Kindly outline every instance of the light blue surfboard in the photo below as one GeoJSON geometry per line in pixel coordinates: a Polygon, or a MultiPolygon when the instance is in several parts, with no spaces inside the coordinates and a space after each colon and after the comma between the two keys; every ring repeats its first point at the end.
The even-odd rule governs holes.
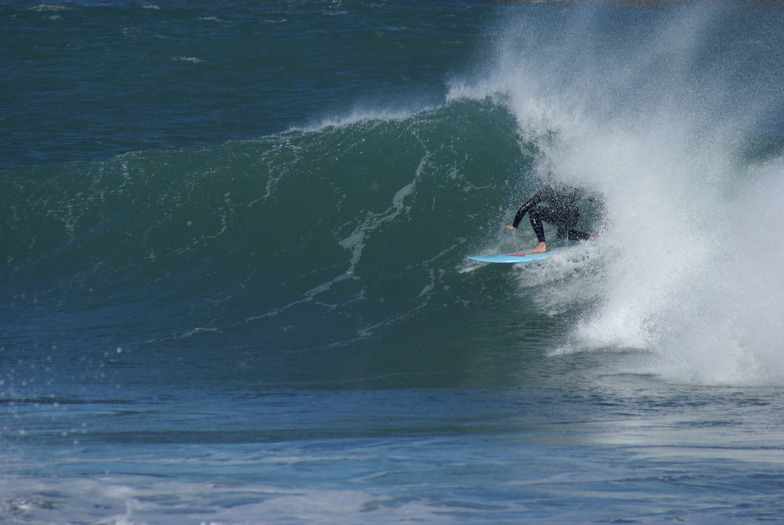
{"type": "Polygon", "coordinates": [[[502,254],[486,256],[469,256],[470,259],[482,262],[491,263],[500,263],[511,264],[526,263],[534,261],[546,259],[554,255],[555,251],[554,250],[543,253],[525,255],[517,254],[502,254]]]}

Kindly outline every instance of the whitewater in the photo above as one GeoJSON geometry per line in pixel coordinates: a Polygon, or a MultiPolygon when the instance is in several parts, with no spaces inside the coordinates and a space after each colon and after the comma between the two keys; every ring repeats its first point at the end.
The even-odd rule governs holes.
{"type": "MultiPolygon", "coordinates": [[[[550,48],[546,61],[525,54],[529,41],[520,46],[514,36],[534,33],[523,21],[501,37],[500,53],[491,69],[498,74],[486,84],[507,93],[510,108],[521,126],[523,137],[539,145],[542,133],[554,134],[544,142],[541,164],[564,179],[599,191],[606,197],[605,231],[600,248],[614,254],[606,259],[599,307],[577,324],[574,348],[640,348],[654,354],[646,369],[669,379],[717,384],[777,384],[781,382],[782,312],[783,282],[778,274],[783,248],[773,232],[784,220],[777,204],[782,199],[782,162],[775,156],[759,162],[750,151],[769,138],[771,117],[780,116],[780,91],[772,71],[751,69],[747,53],[761,44],[745,34],[727,35],[723,24],[733,11],[730,6],[702,5],[676,8],[652,28],[644,27],[640,45],[619,49],[600,40],[602,21],[590,22],[596,7],[583,7],[569,40],[539,43],[550,48]],[[749,83],[755,74],[764,82],[749,83]],[[583,47],[573,50],[574,40],[583,47]]],[[[641,30],[632,23],[625,31],[641,30]]],[[[769,57],[761,67],[773,67],[769,57]]]]}
{"type": "Polygon", "coordinates": [[[25,524],[512,523],[750,523],[783,520],[784,446],[784,280],[781,276],[784,184],[784,17],[775,4],[763,2],[266,2],[114,2],[78,0],[31,6],[24,2],[2,3],[0,114],[0,446],[0,522],[25,524]],[[531,248],[537,240],[525,221],[515,233],[505,229],[519,206],[552,176],[602,197],[583,206],[579,227],[599,236],[540,263],[514,266],[480,264],[466,256],[531,248]]]}

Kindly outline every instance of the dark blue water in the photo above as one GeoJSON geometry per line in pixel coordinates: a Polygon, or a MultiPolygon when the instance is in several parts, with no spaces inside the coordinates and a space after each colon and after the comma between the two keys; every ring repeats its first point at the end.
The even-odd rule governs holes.
{"type": "Polygon", "coordinates": [[[784,513],[784,402],[784,281],[781,277],[784,182],[784,13],[773,3],[673,3],[665,5],[569,3],[277,1],[273,2],[79,2],[0,5],[0,214],[0,521],[10,523],[558,523],[637,522],[746,523],[779,520],[784,513]],[[504,230],[515,210],[550,174],[602,197],[582,210],[580,227],[600,236],[537,264],[503,268],[471,262],[465,256],[530,248],[537,242],[525,223],[515,234],[504,230]]]}

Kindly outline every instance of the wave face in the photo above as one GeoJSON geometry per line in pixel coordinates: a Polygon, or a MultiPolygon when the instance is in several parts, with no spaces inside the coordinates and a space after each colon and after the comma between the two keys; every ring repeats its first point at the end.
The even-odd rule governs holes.
{"type": "MultiPolygon", "coordinates": [[[[255,362],[246,373],[256,381],[289,381],[302,372],[315,381],[361,380],[393,374],[398,367],[419,367],[417,353],[441,339],[457,311],[462,317],[475,308],[493,310],[504,285],[485,273],[480,288],[458,272],[467,253],[483,248],[483,228],[495,229],[522,169],[531,168],[532,156],[520,155],[516,122],[504,106],[487,101],[464,100],[397,119],[364,119],[198,150],[129,153],[104,162],[48,166],[11,172],[4,182],[4,226],[8,282],[17,307],[34,309],[36,330],[49,327],[32,304],[45,304],[77,329],[73,344],[90,353],[84,339],[98,337],[97,354],[123,347],[123,358],[145,361],[161,351],[171,359],[223,363],[218,367],[233,370],[255,362]],[[366,359],[369,371],[340,370],[348,363],[366,359]],[[287,364],[292,359],[303,361],[294,371],[287,364]],[[324,360],[338,369],[324,373],[324,360]]],[[[446,338],[446,347],[463,346],[455,337],[446,338]]],[[[434,366],[452,358],[436,353],[434,366]]],[[[59,320],[50,326],[59,334],[59,320]]]]}

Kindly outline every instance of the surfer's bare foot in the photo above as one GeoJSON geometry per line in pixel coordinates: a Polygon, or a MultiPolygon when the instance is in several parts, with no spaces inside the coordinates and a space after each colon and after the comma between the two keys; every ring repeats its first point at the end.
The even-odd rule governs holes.
{"type": "Polygon", "coordinates": [[[595,235],[590,235],[588,238],[588,240],[593,241],[597,239],[597,236],[595,235]]]}
{"type": "Polygon", "coordinates": [[[529,252],[526,253],[530,254],[534,254],[543,253],[548,252],[547,247],[545,242],[540,242],[534,249],[529,252]]]}

